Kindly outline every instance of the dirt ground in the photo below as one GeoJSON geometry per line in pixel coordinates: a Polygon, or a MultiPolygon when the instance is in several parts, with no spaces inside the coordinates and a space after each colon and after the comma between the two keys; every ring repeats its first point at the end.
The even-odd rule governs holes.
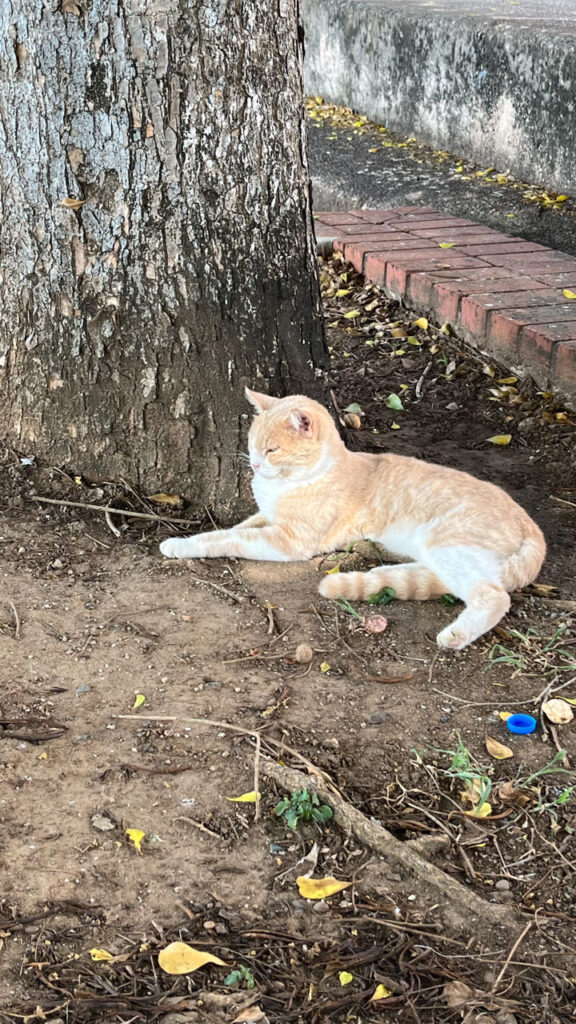
{"type": "MultiPolygon", "coordinates": [[[[539,708],[552,691],[576,699],[576,469],[573,416],[551,395],[542,395],[508,369],[491,366],[433,327],[421,326],[336,262],[323,267],[323,285],[333,358],[331,384],[349,446],[414,455],[463,469],[502,485],[530,511],[545,530],[550,552],[537,589],[517,596],[503,626],[459,655],[438,651],[433,637],[458,611],[445,602],[336,606],[317,595],[318,581],[329,568],[374,564],[379,556],[368,544],[308,563],[166,562],[158,553],[158,541],[180,526],[114,515],[111,529],[100,512],[30,501],[31,494],[142,511],[150,506],[127,489],[88,486],[60,468],[21,464],[30,453],[5,450],[1,472],[0,723],[2,862],[0,1020],[74,1022],[161,1020],[166,1024],[208,1021],[393,1021],[559,1024],[574,1020],[574,801],[575,725],[551,726],[539,708]],[[473,913],[400,868],[334,822],[289,829],[273,808],[286,793],[265,775],[268,760],[306,772],[311,764],[328,775],[346,803],[405,843],[422,839],[432,862],[468,895],[483,898],[473,913]],[[167,975],[157,966],[157,951],[176,938],[213,953],[245,976],[224,982],[229,971],[214,965],[184,976],[167,975]],[[318,846],[314,877],[335,876],[353,885],[318,902],[301,896],[295,879],[315,842],[318,846]],[[467,816],[465,768],[454,759],[459,743],[469,754],[468,770],[492,785],[488,817],[467,816]],[[535,712],[540,724],[532,736],[511,736],[499,712],[535,712]],[[510,747],[514,757],[498,761],[485,750],[486,734],[510,747]],[[229,801],[255,789],[255,763],[262,797],[259,822],[253,804],[229,801]],[[296,663],[294,651],[302,642],[314,649],[311,663],[296,663]],[[373,614],[387,617],[385,632],[368,632],[373,614]],[[144,831],[140,853],[127,831],[144,831]],[[391,393],[401,397],[402,410],[386,407],[391,393]],[[385,998],[372,1000],[377,985],[385,985],[385,998]],[[486,439],[511,434],[506,446],[486,439]],[[115,958],[94,959],[94,948],[115,958]],[[500,906],[503,928],[493,923],[500,906]]],[[[157,513],[184,518],[187,510],[154,506],[157,513]]]]}

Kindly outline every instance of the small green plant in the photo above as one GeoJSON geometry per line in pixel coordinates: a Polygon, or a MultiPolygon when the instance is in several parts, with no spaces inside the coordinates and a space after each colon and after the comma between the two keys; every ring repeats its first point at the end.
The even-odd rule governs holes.
{"type": "Polygon", "coordinates": [[[439,599],[441,604],[448,606],[452,606],[456,604],[459,599],[450,593],[442,594],[439,599]]]}
{"type": "Polygon", "coordinates": [[[252,970],[244,965],[241,965],[231,972],[224,980],[224,984],[230,986],[240,984],[247,989],[253,989],[257,985],[252,970]]]}
{"type": "Polygon", "coordinates": [[[363,622],[363,618],[353,607],[348,600],[343,598],[341,599],[337,599],[335,603],[345,612],[361,622],[363,622]]]}
{"type": "Polygon", "coordinates": [[[459,733],[457,733],[457,746],[455,750],[439,750],[440,753],[448,754],[451,758],[451,762],[448,768],[438,769],[440,773],[447,777],[461,781],[470,795],[471,802],[480,807],[489,800],[492,789],[492,783],[487,774],[487,769],[482,766],[475,764],[471,754],[465,745],[459,733]]]}
{"type": "Polygon", "coordinates": [[[289,828],[295,831],[301,822],[313,821],[318,825],[325,825],[333,816],[333,811],[329,806],[321,804],[316,793],[311,794],[305,789],[294,792],[290,797],[286,797],[277,804],[274,810],[278,816],[284,816],[285,821],[289,828]]]}
{"type": "Polygon", "coordinates": [[[372,605],[384,606],[388,604],[396,598],[396,591],[391,587],[385,587],[376,594],[370,595],[366,602],[372,605]]]}

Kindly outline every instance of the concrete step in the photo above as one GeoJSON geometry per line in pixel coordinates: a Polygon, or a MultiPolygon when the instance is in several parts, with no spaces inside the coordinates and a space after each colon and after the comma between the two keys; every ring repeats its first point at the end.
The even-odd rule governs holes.
{"type": "Polygon", "coordinates": [[[427,0],[301,0],[306,39],[305,82],[308,92],[359,111],[373,120],[425,142],[435,148],[449,150],[485,166],[493,165],[528,181],[568,194],[576,190],[576,0],[427,0]]]}

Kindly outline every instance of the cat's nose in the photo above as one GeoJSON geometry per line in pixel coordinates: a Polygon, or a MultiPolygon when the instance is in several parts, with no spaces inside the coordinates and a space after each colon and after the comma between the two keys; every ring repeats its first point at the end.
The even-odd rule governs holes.
{"type": "Polygon", "coordinates": [[[254,471],[258,471],[262,463],[251,461],[251,466],[254,471]]]}

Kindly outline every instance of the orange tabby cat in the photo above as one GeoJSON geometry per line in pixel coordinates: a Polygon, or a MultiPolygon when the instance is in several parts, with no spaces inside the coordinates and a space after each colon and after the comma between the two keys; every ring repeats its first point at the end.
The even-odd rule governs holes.
{"type": "Polygon", "coordinates": [[[318,588],[324,597],[365,599],[386,587],[394,588],[397,598],[423,600],[451,592],[466,604],[457,619],[438,634],[437,643],[443,648],[462,649],[495,626],[510,608],[509,592],[534,581],[547,552],[542,532],[525,511],[497,486],[480,481],[466,473],[397,455],[348,452],[329,413],[315,401],[299,395],[278,399],[246,389],[246,395],[258,411],[249,431],[250,460],[254,475],[252,487],[260,512],[232,528],[190,537],[168,539],[159,546],[166,557],[186,558],[227,556],[288,562],[343,548],[360,539],[370,538],[391,552],[414,560],[405,564],[379,566],[367,572],[351,572],[326,576],[318,588]]]}

